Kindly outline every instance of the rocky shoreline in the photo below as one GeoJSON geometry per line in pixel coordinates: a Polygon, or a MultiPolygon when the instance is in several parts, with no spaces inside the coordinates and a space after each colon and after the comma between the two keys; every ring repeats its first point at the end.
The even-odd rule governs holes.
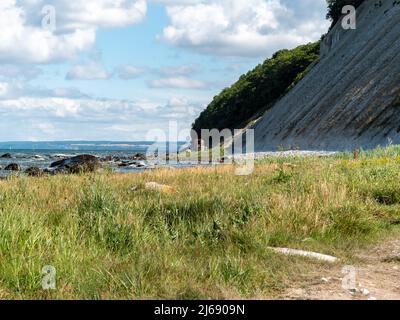
{"type": "Polygon", "coordinates": [[[251,159],[258,160],[273,158],[310,157],[327,157],[335,155],[337,152],[317,151],[311,151],[291,150],[293,151],[271,152],[262,152],[256,153],[222,157],[214,162],[199,162],[197,159],[183,156],[173,159],[166,155],[160,158],[156,157],[147,158],[145,154],[141,153],[136,153],[129,155],[103,155],[103,156],[87,154],[73,155],[59,154],[37,155],[27,155],[6,153],[0,156],[0,179],[4,179],[11,175],[23,175],[31,177],[38,177],[47,175],[66,174],[75,174],[91,172],[103,169],[108,169],[112,171],[126,173],[135,171],[140,172],[146,170],[165,167],[178,168],[209,165],[223,164],[227,164],[239,161],[239,162],[251,159]]]}
{"type": "Polygon", "coordinates": [[[0,171],[6,172],[5,176],[13,173],[18,174],[22,173],[28,176],[37,176],[61,174],[68,174],[92,172],[102,168],[118,168],[133,169],[146,168],[150,167],[144,154],[140,153],[125,156],[117,155],[98,156],[89,154],[74,155],[60,154],[38,155],[30,155],[6,153],[0,156],[0,171]],[[34,164],[29,165],[30,161],[34,164]]]}

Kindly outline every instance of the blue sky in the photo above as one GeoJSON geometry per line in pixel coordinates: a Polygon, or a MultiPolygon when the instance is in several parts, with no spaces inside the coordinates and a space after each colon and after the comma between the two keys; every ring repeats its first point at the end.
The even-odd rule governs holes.
{"type": "Polygon", "coordinates": [[[279,49],[292,47],[318,39],[328,28],[329,22],[325,20],[326,8],[325,0],[152,0],[88,0],[84,2],[76,0],[2,0],[0,4],[0,27],[3,32],[0,36],[0,141],[35,140],[147,140],[150,129],[167,131],[171,121],[177,123],[178,129],[187,133],[193,120],[222,89],[237,80],[240,75],[249,70],[279,49]]]}

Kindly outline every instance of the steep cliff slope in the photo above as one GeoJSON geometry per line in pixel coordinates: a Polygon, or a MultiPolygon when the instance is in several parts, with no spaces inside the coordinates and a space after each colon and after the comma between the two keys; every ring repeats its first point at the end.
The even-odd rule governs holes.
{"type": "Polygon", "coordinates": [[[321,44],[321,58],[303,80],[273,106],[255,125],[255,151],[275,150],[282,147],[289,148],[339,150],[351,149],[355,146],[370,148],[379,145],[385,145],[389,142],[400,143],[400,2],[392,0],[366,0],[357,10],[357,30],[344,30],[339,20],[321,44]]]}
{"type": "Polygon", "coordinates": [[[230,87],[223,90],[219,95],[215,96],[213,100],[208,106],[200,115],[193,125],[193,129],[200,135],[201,129],[217,129],[222,130],[226,128],[234,129],[243,127],[245,124],[249,123],[252,118],[260,116],[288,91],[293,84],[299,81],[310,64],[319,58],[320,42],[316,42],[300,46],[291,50],[281,50],[277,52],[271,57],[246,74],[241,76],[239,80],[230,87]]]}

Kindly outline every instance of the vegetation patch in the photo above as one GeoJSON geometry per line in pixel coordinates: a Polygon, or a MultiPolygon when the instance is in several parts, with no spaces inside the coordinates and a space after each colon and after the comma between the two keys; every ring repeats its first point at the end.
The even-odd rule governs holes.
{"type": "Polygon", "coordinates": [[[194,123],[193,128],[200,136],[202,129],[237,129],[242,128],[257,114],[265,111],[272,106],[275,101],[288,91],[293,84],[299,82],[306,73],[306,70],[312,62],[316,61],[319,57],[319,50],[320,42],[300,46],[291,50],[282,50],[277,52],[263,63],[259,65],[253,70],[244,75],[232,86],[223,90],[220,94],[216,96],[206,109],[194,123]]]}
{"type": "Polygon", "coordinates": [[[400,198],[398,192],[400,147],[393,146],[388,148],[360,152],[358,160],[351,159],[351,154],[342,154],[327,158],[312,158],[267,159],[256,163],[254,173],[246,177],[234,176],[234,166],[224,165],[213,168],[194,168],[178,170],[161,169],[137,174],[88,173],[75,176],[59,176],[36,178],[23,177],[0,181],[0,278],[0,291],[3,298],[44,299],[102,299],[185,298],[202,299],[275,298],[301,274],[307,274],[320,264],[300,257],[283,257],[266,249],[271,246],[299,249],[334,255],[346,264],[357,249],[398,231],[400,220],[400,198]],[[57,269],[57,290],[45,291],[41,289],[41,269],[49,264],[57,269]],[[152,181],[173,187],[177,192],[164,193],[131,187],[142,186],[152,181]]]}

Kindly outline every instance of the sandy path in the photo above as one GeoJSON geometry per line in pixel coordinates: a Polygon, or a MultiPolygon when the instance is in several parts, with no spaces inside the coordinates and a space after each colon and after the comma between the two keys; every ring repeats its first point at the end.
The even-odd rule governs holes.
{"type": "Polygon", "coordinates": [[[281,298],[286,299],[325,300],[400,300],[400,239],[392,239],[372,248],[357,252],[356,255],[358,262],[351,267],[354,269],[347,269],[343,272],[344,265],[336,265],[330,268],[323,268],[316,271],[310,276],[302,280],[298,286],[291,288],[285,292],[281,298]],[[355,288],[351,285],[355,283],[355,288]]]}

